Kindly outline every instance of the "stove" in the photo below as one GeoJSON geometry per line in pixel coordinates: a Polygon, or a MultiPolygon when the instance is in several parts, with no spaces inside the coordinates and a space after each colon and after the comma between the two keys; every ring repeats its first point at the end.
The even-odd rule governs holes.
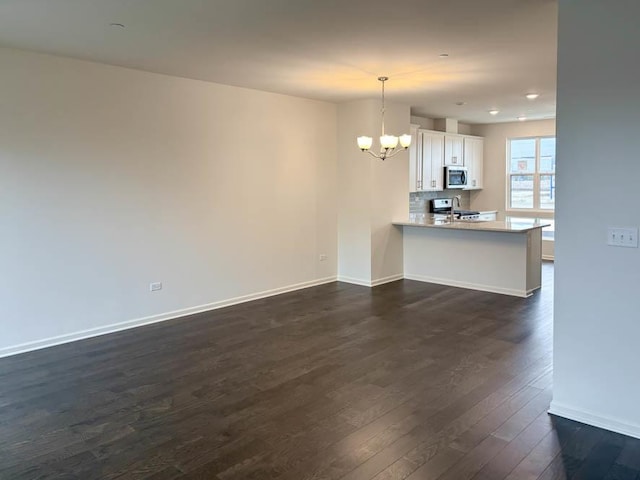
{"type": "MultiPolygon", "coordinates": [[[[430,201],[430,212],[434,214],[434,216],[443,215],[450,215],[453,198],[437,198],[430,201]]],[[[479,219],[479,212],[475,211],[459,209],[455,209],[454,214],[457,219],[466,220],[475,220],[479,219]]]]}

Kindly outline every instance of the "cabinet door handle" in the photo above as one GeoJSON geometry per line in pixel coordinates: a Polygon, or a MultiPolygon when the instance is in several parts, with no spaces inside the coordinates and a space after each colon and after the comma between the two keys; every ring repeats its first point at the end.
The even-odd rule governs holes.
{"type": "Polygon", "coordinates": [[[434,180],[432,180],[431,184],[432,182],[432,187],[436,187],[436,181],[434,180]]]}
{"type": "Polygon", "coordinates": [[[452,162],[453,164],[457,164],[457,157],[455,156],[453,157],[452,158],[452,162]]]}

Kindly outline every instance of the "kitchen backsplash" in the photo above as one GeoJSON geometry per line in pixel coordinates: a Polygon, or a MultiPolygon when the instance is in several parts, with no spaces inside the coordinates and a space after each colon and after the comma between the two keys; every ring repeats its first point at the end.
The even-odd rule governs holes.
{"type": "Polygon", "coordinates": [[[460,204],[462,209],[470,209],[470,191],[452,190],[446,190],[439,192],[414,192],[410,193],[410,214],[421,214],[429,212],[429,200],[436,198],[451,198],[457,195],[461,196],[460,204]]]}

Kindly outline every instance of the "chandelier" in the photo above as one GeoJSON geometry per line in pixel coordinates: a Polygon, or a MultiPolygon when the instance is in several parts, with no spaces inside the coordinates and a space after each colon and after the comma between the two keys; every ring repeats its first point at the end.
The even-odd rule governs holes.
{"type": "Polygon", "coordinates": [[[382,84],[382,105],[381,109],[382,123],[382,132],[380,138],[380,153],[375,153],[370,150],[373,143],[373,138],[366,136],[357,137],[357,145],[363,152],[367,152],[376,158],[384,160],[393,156],[409,147],[411,143],[411,135],[405,134],[399,136],[389,135],[385,134],[384,118],[385,112],[385,83],[389,78],[383,76],[377,78],[382,84]],[[402,148],[398,149],[398,143],[402,148]]]}

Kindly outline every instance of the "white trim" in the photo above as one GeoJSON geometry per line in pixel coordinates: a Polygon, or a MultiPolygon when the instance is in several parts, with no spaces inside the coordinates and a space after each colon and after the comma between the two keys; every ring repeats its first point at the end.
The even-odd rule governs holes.
{"type": "MultiPolygon", "coordinates": [[[[543,209],[523,208],[519,209],[507,208],[505,210],[505,214],[537,214],[532,216],[549,220],[555,219],[555,209],[543,209]],[[538,214],[547,214],[550,216],[547,218],[538,214]]],[[[533,175],[530,173],[524,173],[521,175],[533,175]]],[[[518,175],[520,174],[514,173],[512,175],[518,175]]],[[[542,175],[547,175],[547,173],[542,173],[542,175]]]]}
{"type": "Polygon", "coordinates": [[[404,274],[400,273],[402,274],[397,274],[385,277],[375,280],[371,282],[371,286],[373,287],[392,282],[404,279],[404,274]]]}
{"type": "Polygon", "coordinates": [[[337,278],[337,281],[347,283],[358,285],[360,286],[371,287],[372,285],[370,281],[366,280],[359,279],[351,277],[343,276],[339,275],[337,278]]]}
{"type": "Polygon", "coordinates": [[[363,280],[359,278],[347,277],[342,275],[338,275],[338,282],[350,283],[354,285],[359,285],[363,287],[368,287],[370,288],[387,283],[396,282],[394,281],[402,280],[405,276],[401,273],[397,273],[397,274],[386,277],[379,278],[378,280],[363,280]]]}
{"type": "Polygon", "coordinates": [[[529,291],[504,288],[488,285],[476,284],[426,276],[410,274],[405,274],[406,279],[430,283],[475,290],[508,295],[521,297],[525,298],[531,296],[536,289],[534,289],[529,291]]]}
{"type": "Polygon", "coordinates": [[[594,413],[571,407],[552,401],[548,413],[611,431],[640,439],[640,425],[631,424],[606,416],[602,416],[594,413]]]}
{"type": "Polygon", "coordinates": [[[0,349],[0,358],[6,357],[63,344],[147,325],[161,322],[195,314],[218,309],[234,305],[307,288],[335,282],[337,277],[333,276],[255,293],[202,305],[126,321],[58,336],[7,347],[0,349]]]}
{"type": "Polygon", "coordinates": [[[404,274],[397,274],[385,277],[372,281],[343,276],[338,276],[337,281],[347,283],[368,287],[372,288],[380,285],[404,279],[404,274]]]}

